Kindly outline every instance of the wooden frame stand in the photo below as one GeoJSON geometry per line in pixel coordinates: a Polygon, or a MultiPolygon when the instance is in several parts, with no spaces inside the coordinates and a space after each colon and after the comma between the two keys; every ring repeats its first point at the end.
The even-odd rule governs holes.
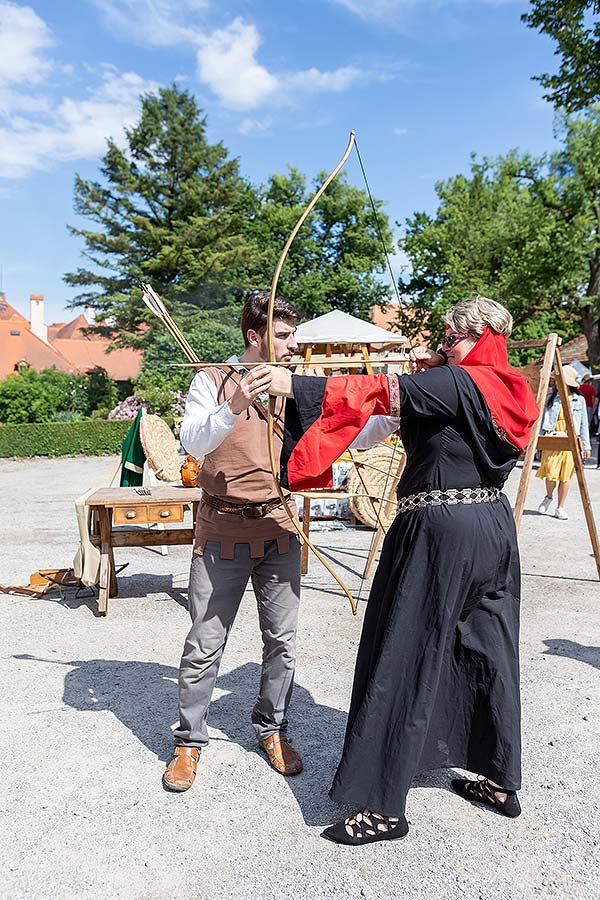
{"type": "Polygon", "coordinates": [[[575,432],[568,388],[565,381],[563,367],[559,349],[561,341],[557,334],[552,333],[547,339],[545,352],[537,395],[537,402],[540,412],[526,451],[514,509],[514,518],[518,533],[520,528],[536,450],[569,450],[572,454],[584,513],[599,577],[600,577],[600,544],[586,481],[579,438],[575,432]],[[553,369],[556,384],[559,394],[566,423],[566,436],[552,435],[540,436],[540,432],[549,384],[553,369]]]}

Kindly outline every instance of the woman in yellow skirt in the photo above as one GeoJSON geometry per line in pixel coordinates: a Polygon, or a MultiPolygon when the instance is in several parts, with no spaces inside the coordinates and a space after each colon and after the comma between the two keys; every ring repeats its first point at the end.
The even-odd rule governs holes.
{"type": "MultiPolygon", "coordinates": [[[[575,469],[573,457],[569,450],[555,451],[543,450],[541,456],[541,464],[536,474],[537,478],[545,479],[546,487],[546,495],[537,509],[543,515],[547,514],[553,501],[554,491],[558,482],[558,503],[554,514],[557,519],[569,519],[564,507],[570,485],[575,469]]],[[[591,450],[585,398],[579,392],[576,371],[572,366],[566,365],[563,369],[565,380],[570,393],[571,409],[576,434],[580,437],[583,448],[583,459],[589,459],[591,450]]],[[[557,388],[554,385],[547,399],[541,430],[543,434],[566,434],[566,422],[557,388]]]]}

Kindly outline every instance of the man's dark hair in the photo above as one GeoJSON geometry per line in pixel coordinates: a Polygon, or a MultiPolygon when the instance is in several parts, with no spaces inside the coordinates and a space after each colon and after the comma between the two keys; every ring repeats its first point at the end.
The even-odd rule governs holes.
{"type": "MultiPolygon", "coordinates": [[[[268,291],[254,291],[248,297],[243,308],[241,318],[241,328],[245,345],[249,347],[247,335],[248,330],[252,329],[262,336],[266,332],[269,300],[270,295],[268,291]]],[[[276,296],[274,306],[274,318],[280,319],[290,324],[296,325],[299,317],[297,312],[291,303],[286,299],[280,296],[276,296]]]]}

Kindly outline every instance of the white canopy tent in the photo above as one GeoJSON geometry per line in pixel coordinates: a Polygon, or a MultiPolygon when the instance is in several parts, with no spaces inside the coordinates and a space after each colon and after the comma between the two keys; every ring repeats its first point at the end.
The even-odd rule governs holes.
{"type": "Polygon", "coordinates": [[[335,356],[346,357],[358,353],[364,361],[367,372],[371,373],[373,363],[385,364],[385,351],[393,350],[396,358],[392,364],[397,366],[397,357],[402,355],[408,340],[405,336],[385,329],[341,311],[333,311],[297,326],[296,336],[304,361],[313,365],[322,365],[329,369],[336,368],[335,356]]]}
{"type": "Polygon", "coordinates": [[[400,347],[407,343],[407,338],[399,333],[388,331],[371,323],[341,311],[335,310],[316,318],[305,322],[298,326],[296,333],[296,338],[299,345],[303,346],[307,344],[320,345],[356,344],[358,345],[367,344],[378,347],[394,345],[400,347]]]}

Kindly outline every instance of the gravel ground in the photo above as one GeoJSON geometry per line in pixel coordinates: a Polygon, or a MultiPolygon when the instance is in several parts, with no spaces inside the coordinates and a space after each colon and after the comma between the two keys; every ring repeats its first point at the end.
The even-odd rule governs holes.
{"type": "MultiPolygon", "coordinates": [[[[567,505],[571,518],[566,523],[534,513],[544,489],[533,479],[522,531],[523,582],[522,649],[524,749],[523,816],[514,822],[464,803],[449,791],[449,772],[420,775],[409,796],[407,815],[412,829],[406,840],[357,849],[335,847],[319,837],[320,828],[341,811],[326,798],[342,740],[362,613],[354,620],[336,585],[314,559],[303,584],[297,681],[291,712],[294,742],[305,758],[305,773],[288,781],[269,768],[257,750],[248,718],[259,677],[260,641],[252,593],[247,593],[226,651],[210,717],[212,742],[202,758],[195,788],[181,796],[165,793],[160,783],[177,715],[176,670],[188,622],[185,605],[190,549],[175,546],[165,558],[153,549],[117,550],[117,562],[128,562],[106,620],[95,616],[95,599],[0,597],[2,645],[0,731],[6,765],[0,801],[1,898],[117,898],[159,900],[192,896],[198,900],[263,897],[326,900],[401,898],[492,900],[540,898],[599,898],[598,724],[600,717],[600,591],[576,487],[567,505]]],[[[37,568],[71,564],[78,537],[71,501],[88,486],[106,484],[114,459],[0,460],[1,582],[24,583],[37,568]]],[[[353,530],[316,533],[315,538],[356,591],[371,534],[353,530]]],[[[596,510],[600,509],[600,472],[590,466],[587,477],[596,510]]],[[[513,498],[517,473],[507,488],[513,498]]]]}

